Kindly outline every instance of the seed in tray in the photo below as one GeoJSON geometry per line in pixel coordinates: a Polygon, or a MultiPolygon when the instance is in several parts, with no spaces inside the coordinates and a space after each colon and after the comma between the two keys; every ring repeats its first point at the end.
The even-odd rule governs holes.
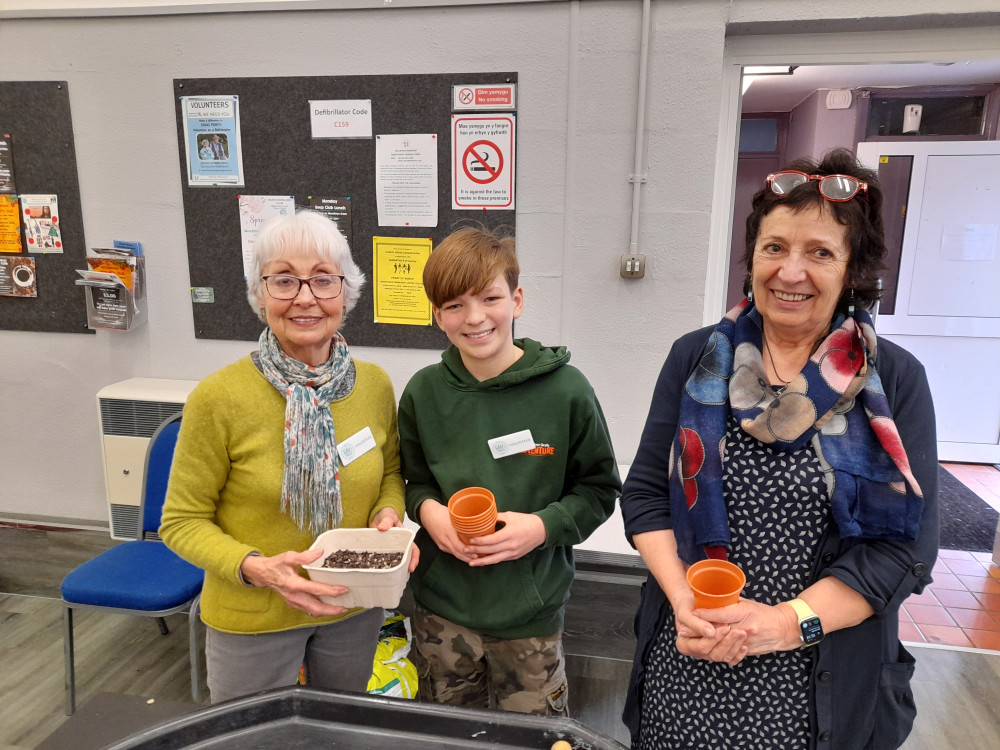
{"type": "Polygon", "coordinates": [[[394,567],[400,563],[403,557],[403,552],[385,552],[338,550],[326,557],[323,563],[323,567],[330,568],[371,569],[386,569],[394,567]]]}

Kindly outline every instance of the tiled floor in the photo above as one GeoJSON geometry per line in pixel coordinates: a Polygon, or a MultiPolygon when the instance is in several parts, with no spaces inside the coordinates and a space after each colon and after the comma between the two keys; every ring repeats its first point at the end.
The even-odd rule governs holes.
{"type": "MultiPolygon", "coordinates": [[[[900,637],[904,641],[1000,651],[1000,568],[991,562],[991,554],[942,549],[934,569],[934,581],[925,591],[908,599],[900,614],[900,637]]],[[[1000,510],[1000,470],[990,465],[944,463],[944,467],[993,507],[1000,510]]]]}

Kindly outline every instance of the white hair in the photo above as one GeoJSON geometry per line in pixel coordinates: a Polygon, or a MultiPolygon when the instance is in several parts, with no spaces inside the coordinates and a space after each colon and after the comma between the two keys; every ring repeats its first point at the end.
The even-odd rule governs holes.
{"type": "Polygon", "coordinates": [[[365,281],[365,276],[354,261],[347,241],[334,222],[320,212],[302,208],[293,215],[278,216],[268,221],[262,228],[253,247],[253,257],[247,279],[247,297],[250,305],[261,321],[266,322],[266,314],[260,305],[264,293],[262,277],[263,268],[276,259],[291,255],[312,254],[327,262],[335,264],[343,276],[344,316],[352,309],[358,298],[365,281]]]}

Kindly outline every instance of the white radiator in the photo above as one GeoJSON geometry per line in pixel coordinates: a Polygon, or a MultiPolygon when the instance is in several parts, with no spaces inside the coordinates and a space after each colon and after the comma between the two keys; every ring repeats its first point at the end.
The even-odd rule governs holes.
{"type": "Polygon", "coordinates": [[[117,539],[138,539],[141,527],[140,508],[144,478],[145,458],[149,441],[160,424],[168,417],[181,411],[189,393],[197,385],[197,381],[147,378],[134,378],[104,387],[97,394],[103,464],[106,487],[111,537],[117,539]]]}

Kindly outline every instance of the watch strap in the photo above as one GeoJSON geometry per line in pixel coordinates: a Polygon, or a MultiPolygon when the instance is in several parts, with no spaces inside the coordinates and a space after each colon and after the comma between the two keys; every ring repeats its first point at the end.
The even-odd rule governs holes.
{"type": "Polygon", "coordinates": [[[815,613],[811,608],[804,600],[796,598],[788,601],[787,603],[795,610],[798,620],[801,621],[809,617],[816,617],[815,613]]]}

